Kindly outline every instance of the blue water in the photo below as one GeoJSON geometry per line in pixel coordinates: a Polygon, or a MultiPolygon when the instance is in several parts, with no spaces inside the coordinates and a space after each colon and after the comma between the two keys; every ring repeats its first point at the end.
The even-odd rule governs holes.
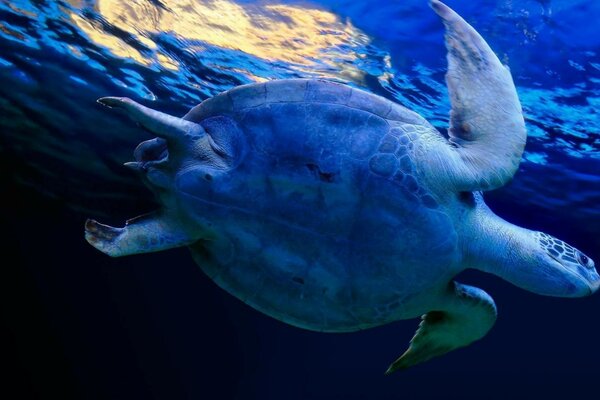
{"type": "MultiPolygon", "coordinates": [[[[449,106],[444,79],[446,65],[442,25],[424,1],[308,0],[304,1],[196,0],[85,0],[51,1],[0,1],[0,163],[8,207],[3,210],[7,253],[15,256],[13,298],[25,301],[10,312],[18,376],[44,399],[58,392],[65,398],[263,398],[373,398],[476,397],[498,378],[506,391],[553,398],[563,392],[573,396],[590,377],[598,374],[598,298],[570,301],[535,297],[480,273],[465,276],[495,296],[502,316],[491,334],[476,345],[401,375],[383,379],[381,372],[403,350],[417,323],[411,320],[370,333],[335,336],[308,334],[264,318],[218,291],[198,273],[185,251],[115,261],[104,259],[82,243],[81,222],[89,214],[116,224],[155,205],[135,175],[121,167],[146,134],[120,115],[108,112],[94,101],[103,95],[123,96],[175,115],[222,91],[241,84],[279,78],[322,77],[369,90],[419,112],[441,130],[446,129],[449,106]],[[44,372],[56,362],[61,366],[51,374],[44,372]]],[[[488,201],[501,216],[530,228],[541,229],[571,243],[600,261],[600,68],[600,2],[583,0],[447,1],[474,26],[511,69],[525,113],[529,137],[521,168],[510,185],[487,195],[488,201]]]]}

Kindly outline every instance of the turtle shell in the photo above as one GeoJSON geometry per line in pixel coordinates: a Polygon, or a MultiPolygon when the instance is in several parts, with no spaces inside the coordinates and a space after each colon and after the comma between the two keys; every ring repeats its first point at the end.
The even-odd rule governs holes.
{"type": "Polygon", "coordinates": [[[208,99],[190,110],[183,118],[195,122],[199,122],[209,117],[221,115],[233,115],[249,108],[281,103],[295,103],[299,104],[316,103],[341,105],[351,108],[371,113],[387,120],[419,125],[427,124],[426,120],[416,113],[379,96],[341,84],[323,80],[297,79],[285,79],[239,86],[208,99]]]}
{"type": "Polygon", "coordinates": [[[383,98],[343,85],[317,80],[283,80],[238,87],[208,100],[191,110],[184,118],[202,124],[210,135],[219,135],[219,130],[236,131],[244,144],[244,154],[232,170],[203,179],[208,170],[191,170],[178,174],[177,188],[183,214],[204,223],[209,219],[219,239],[192,246],[198,265],[222,287],[261,311],[292,324],[312,329],[341,331],[358,329],[388,322],[399,317],[397,309],[413,311],[406,303],[415,301],[418,294],[454,272],[448,266],[456,262],[456,236],[451,218],[420,176],[414,155],[423,135],[438,134],[422,117],[383,98]],[[381,307],[382,312],[374,313],[374,307],[381,307]]]}

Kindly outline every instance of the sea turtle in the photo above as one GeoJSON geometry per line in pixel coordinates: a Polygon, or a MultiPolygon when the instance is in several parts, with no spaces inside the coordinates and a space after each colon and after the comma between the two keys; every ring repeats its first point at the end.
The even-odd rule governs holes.
{"type": "Polygon", "coordinates": [[[466,345],[484,336],[496,321],[496,307],[491,297],[480,289],[453,281],[453,276],[470,267],[495,274],[524,289],[544,295],[573,297],[589,295],[599,289],[600,279],[590,258],[555,237],[512,225],[497,216],[486,206],[480,193],[506,184],[517,170],[527,135],[519,101],[509,70],[504,67],[481,36],[455,12],[437,0],[430,4],[445,24],[449,66],[446,78],[451,101],[448,140],[421,116],[386,99],[346,85],[311,79],[277,80],[237,87],[207,100],[179,118],[150,109],[126,98],[104,97],[99,103],[120,109],[158,137],[141,143],[135,151],[135,162],[125,164],[139,171],[162,205],[161,211],[129,220],[124,228],[110,227],[88,219],[84,236],[94,247],[113,257],[189,246],[196,262],[218,285],[252,307],[279,320],[298,327],[325,332],[351,332],[423,315],[422,321],[406,352],[389,367],[388,372],[405,368],[466,345]]]}

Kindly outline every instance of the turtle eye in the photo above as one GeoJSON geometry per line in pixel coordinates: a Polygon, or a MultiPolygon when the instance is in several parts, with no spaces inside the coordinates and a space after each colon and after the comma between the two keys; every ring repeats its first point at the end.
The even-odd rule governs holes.
{"type": "Polygon", "coordinates": [[[591,266],[591,260],[587,256],[580,252],[577,252],[577,256],[579,263],[583,266],[590,268],[591,266]]]}

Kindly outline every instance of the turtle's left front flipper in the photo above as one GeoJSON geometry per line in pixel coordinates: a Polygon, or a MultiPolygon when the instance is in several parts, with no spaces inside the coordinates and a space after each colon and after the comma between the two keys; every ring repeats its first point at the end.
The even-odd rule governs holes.
{"type": "Polygon", "coordinates": [[[389,367],[386,374],[410,367],[446,353],[455,349],[466,346],[486,335],[495,322],[497,314],[495,305],[492,298],[481,289],[453,282],[446,293],[440,298],[440,310],[428,312],[424,315],[417,331],[412,339],[408,350],[389,367]]]}
{"type": "Polygon", "coordinates": [[[85,228],[85,237],[88,242],[97,249],[110,256],[115,257],[143,253],[154,252],[188,245],[196,240],[183,232],[176,220],[162,213],[151,213],[128,220],[124,228],[117,228],[101,224],[91,219],[86,221],[85,228]]]}
{"type": "Polygon", "coordinates": [[[517,170],[526,143],[526,130],[520,102],[509,69],[503,65],[490,47],[474,28],[449,7],[437,0],[431,0],[431,7],[441,18],[446,28],[446,40],[448,67],[446,78],[451,104],[449,136],[454,147],[448,146],[447,154],[439,158],[433,172],[437,179],[446,178],[446,187],[458,191],[478,191],[495,189],[507,183],[517,170]]]}

